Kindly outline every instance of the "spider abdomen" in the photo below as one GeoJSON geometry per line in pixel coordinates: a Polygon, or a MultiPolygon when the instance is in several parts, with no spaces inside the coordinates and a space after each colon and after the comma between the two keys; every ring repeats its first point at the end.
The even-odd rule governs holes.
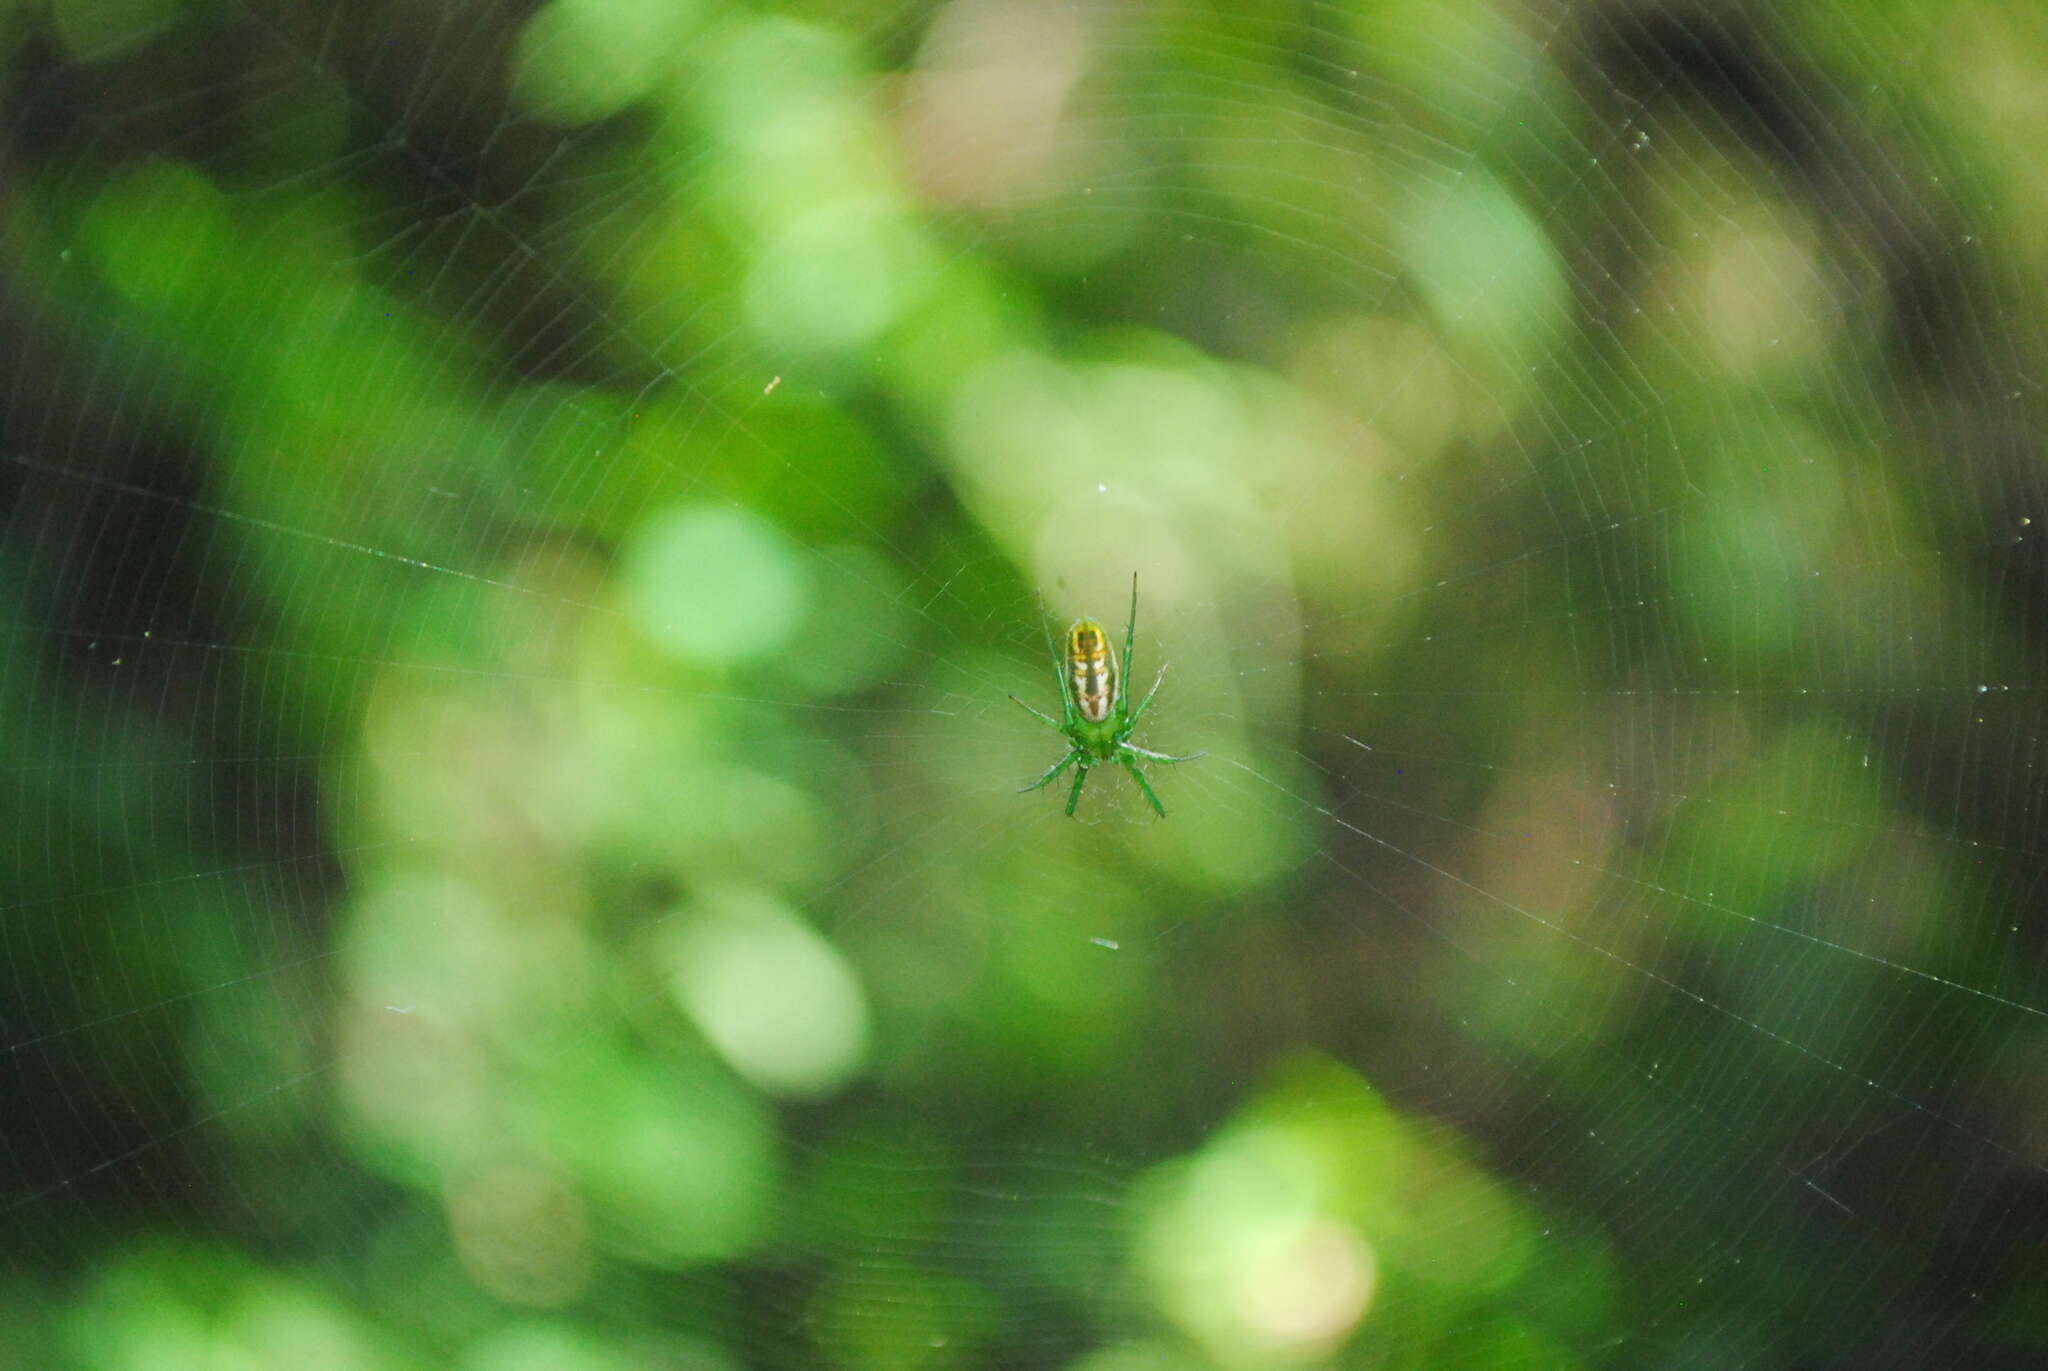
{"type": "Polygon", "coordinates": [[[1090,723],[1100,724],[1108,720],[1117,702],[1119,685],[1117,661],[1105,631],[1096,620],[1082,619],[1073,624],[1068,633],[1065,660],[1075,707],[1082,719],[1090,723]]]}

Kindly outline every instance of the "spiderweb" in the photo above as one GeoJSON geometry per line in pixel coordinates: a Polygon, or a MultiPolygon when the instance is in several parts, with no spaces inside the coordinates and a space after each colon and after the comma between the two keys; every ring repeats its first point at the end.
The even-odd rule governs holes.
{"type": "Polygon", "coordinates": [[[522,1368],[2030,1365],[2043,1347],[2042,685],[2037,451],[2039,26],[1998,6],[1552,4],[731,6],[709,0],[314,4],[55,0],[0,7],[7,136],[0,265],[6,573],[0,1027],[10,1365],[522,1368]],[[1137,575],[1132,690],[1167,672],[1137,741],[1200,761],[1150,768],[1165,822],[1114,769],[1019,796],[1066,745],[1005,696],[1057,713],[1057,634],[1086,613],[1121,641],[1137,575]]]}

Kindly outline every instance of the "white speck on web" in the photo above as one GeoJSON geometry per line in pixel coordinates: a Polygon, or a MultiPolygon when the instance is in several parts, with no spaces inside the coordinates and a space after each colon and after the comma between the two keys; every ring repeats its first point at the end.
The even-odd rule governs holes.
{"type": "Polygon", "coordinates": [[[1120,945],[1117,941],[1100,937],[1090,937],[1091,943],[1109,950],[1120,950],[1120,945]]]}
{"type": "Polygon", "coordinates": [[[771,395],[779,386],[783,379],[780,375],[776,375],[764,386],[763,395],[771,395]]]}

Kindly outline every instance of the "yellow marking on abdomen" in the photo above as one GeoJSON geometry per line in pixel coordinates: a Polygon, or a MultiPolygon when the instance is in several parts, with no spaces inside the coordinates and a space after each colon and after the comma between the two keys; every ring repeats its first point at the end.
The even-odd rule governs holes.
{"type": "Polygon", "coordinates": [[[1118,678],[1115,655],[1102,625],[1091,619],[1082,619],[1070,627],[1066,647],[1066,664],[1075,705],[1082,718],[1090,723],[1101,723],[1108,719],[1116,703],[1118,678]]]}

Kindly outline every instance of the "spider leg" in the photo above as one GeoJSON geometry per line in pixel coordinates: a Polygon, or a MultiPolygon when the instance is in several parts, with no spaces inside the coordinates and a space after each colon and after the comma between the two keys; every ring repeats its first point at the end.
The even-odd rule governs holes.
{"type": "Polygon", "coordinates": [[[1057,729],[1062,726],[1046,714],[1025,702],[1012,693],[1009,698],[1043,721],[1057,729]]]}
{"type": "MultiPolygon", "coordinates": [[[[1065,809],[1065,817],[1073,817],[1083,785],[1088,773],[1088,765],[1084,763],[1076,771],[1065,809]]],[[[1077,751],[1070,760],[1077,759],[1082,755],[1077,751]]]]}
{"type": "Polygon", "coordinates": [[[1136,782],[1150,805],[1161,819],[1166,817],[1165,809],[1131,756],[1129,752],[1120,750],[1117,758],[1136,782]]]}
{"type": "Polygon", "coordinates": [[[1127,682],[1133,669],[1134,658],[1133,656],[1138,575],[1134,569],[1131,605],[1127,626],[1126,642],[1122,668],[1124,673],[1124,678],[1127,682]]]}
{"type": "Polygon", "coordinates": [[[1170,755],[1143,748],[1125,741],[1121,746],[1125,750],[1155,762],[1171,764],[1191,761],[1207,755],[1206,751],[1183,755],[1170,755]]]}
{"type": "Polygon", "coordinates": [[[1043,788],[1051,783],[1068,767],[1078,760],[1081,754],[1077,751],[1070,751],[1065,757],[1057,762],[1036,782],[1020,789],[1017,793],[1027,793],[1043,788]]]}
{"type": "MultiPolygon", "coordinates": [[[[1074,706],[1068,674],[1064,667],[1064,654],[1054,643],[1049,629],[1041,615],[1041,628],[1049,654],[1052,658],[1056,682],[1061,696],[1065,724],[1054,723],[1055,727],[1063,730],[1073,724],[1078,717],[1074,706]]],[[[1049,717],[1026,704],[1025,707],[1042,719],[1052,722],[1049,717]]]]}
{"type": "Polygon", "coordinates": [[[1053,643],[1050,630],[1041,618],[1041,628],[1052,658],[1055,677],[1062,703],[1063,718],[1069,726],[1078,718],[1074,703],[1069,673],[1065,668],[1065,656],[1062,650],[1053,643]]]}
{"type": "Polygon", "coordinates": [[[1153,685],[1130,716],[1129,721],[1132,725],[1136,724],[1149,705],[1163,681],[1169,663],[1163,663],[1156,677],[1153,685]]]}

